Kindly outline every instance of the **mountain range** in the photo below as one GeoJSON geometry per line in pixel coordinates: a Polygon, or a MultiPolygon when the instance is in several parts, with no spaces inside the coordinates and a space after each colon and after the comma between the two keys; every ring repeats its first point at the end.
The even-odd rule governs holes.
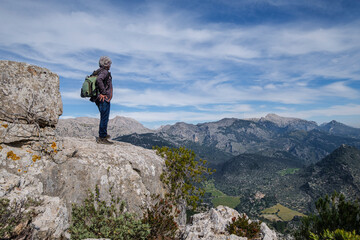
{"type": "MultiPolygon", "coordinates": [[[[346,144],[360,148],[360,130],[335,121],[319,125],[314,122],[296,118],[283,117],[273,114],[269,114],[261,118],[245,119],[227,118],[214,122],[191,124],[180,122],[173,125],[167,125],[155,130],[148,129],[134,119],[118,116],[109,121],[108,131],[114,140],[127,142],[147,148],[155,146],[167,146],[171,147],[184,146],[193,150],[199,157],[207,159],[213,165],[220,164],[240,154],[259,154],[265,156],[272,157],[279,152],[287,153],[302,165],[309,165],[319,161],[337,148],[342,144],[346,144]]],[[[60,119],[56,131],[58,135],[63,136],[82,137],[97,136],[99,119],[83,117],[71,119],[60,119]]]]}
{"type": "MultiPolygon", "coordinates": [[[[77,117],[79,118],[59,119],[58,123],[56,127],[56,131],[57,135],[65,137],[85,137],[98,136],[99,123],[99,119],[95,118],[85,117],[77,117]]],[[[145,127],[140,123],[134,119],[120,116],[116,116],[115,118],[109,120],[108,127],[108,132],[111,136],[113,138],[134,133],[149,133],[153,131],[145,127]]]]}
{"type": "Polygon", "coordinates": [[[227,118],[216,122],[202,123],[194,125],[181,122],[171,125],[164,126],[154,132],[117,137],[115,140],[128,142],[145,147],[149,147],[150,142],[156,139],[158,144],[170,146],[185,146],[194,150],[200,157],[205,158],[212,164],[218,164],[230,159],[231,157],[246,153],[253,154],[259,154],[270,157],[278,152],[286,152],[299,161],[302,165],[307,165],[318,162],[342,144],[360,147],[360,129],[354,128],[334,121],[319,126],[315,122],[294,118],[287,118],[278,116],[274,114],[268,114],[266,117],[246,120],[233,118],[227,118]]]}

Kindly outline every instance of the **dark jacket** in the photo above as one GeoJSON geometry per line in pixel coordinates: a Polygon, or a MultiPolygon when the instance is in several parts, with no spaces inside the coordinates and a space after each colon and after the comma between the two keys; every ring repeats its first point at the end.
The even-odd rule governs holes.
{"type": "MultiPolygon", "coordinates": [[[[112,79],[111,73],[106,69],[104,68],[100,68],[92,73],[94,74],[92,75],[97,75],[96,85],[99,92],[99,94],[105,95],[108,102],[112,99],[113,92],[112,79]]],[[[96,99],[92,99],[97,102],[98,101],[99,101],[97,96],[96,99]]]]}

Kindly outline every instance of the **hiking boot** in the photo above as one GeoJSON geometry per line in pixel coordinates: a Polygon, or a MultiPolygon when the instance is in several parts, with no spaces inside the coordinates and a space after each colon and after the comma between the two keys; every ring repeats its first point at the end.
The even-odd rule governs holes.
{"type": "Polygon", "coordinates": [[[111,139],[111,137],[112,136],[108,135],[107,134],[106,139],[111,139]]]}
{"type": "Polygon", "coordinates": [[[100,137],[96,139],[96,142],[100,144],[105,144],[109,145],[114,144],[114,143],[108,140],[107,137],[103,138],[100,138],[100,137]]]}

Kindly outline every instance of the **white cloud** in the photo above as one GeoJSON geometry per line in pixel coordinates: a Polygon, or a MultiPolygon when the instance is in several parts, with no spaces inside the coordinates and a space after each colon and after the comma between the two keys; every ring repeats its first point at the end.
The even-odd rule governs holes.
{"type": "Polygon", "coordinates": [[[65,99],[70,99],[81,100],[85,100],[83,101],[87,100],[85,98],[81,98],[80,95],[80,89],[77,91],[73,91],[61,92],[61,97],[65,99]]]}
{"type": "MultiPolygon", "coordinates": [[[[167,11],[167,7],[156,3],[140,5],[140,11],[129,11],[107,1],[99,9],[97,1],[14,1],[4,0],[0,9],[0,50],[10,52],[24,59],[45,64],[62,77],[77,80],[69,82],[61,79],[63,85],[62,96],[66,99],[82,100],[79,95],[80,90],[75,90],[84,77],[97,67],[98,54],[110,55],[114,59],[112,68],[115,90],[113,104],[129,107],[145,109],[150,106],[166,107],[190,107],[211,113],[188,113],[148,113],[148,118],[161,116],[165,119],[191,119],[214,119],[225,111],[234,114],[238,112],[254,113],[257,102],[275,107],[279,104],[292,104],[290,110],[294,105],[324,103],[328,98],[347,100],[347,107],[359,99],[359,90],[350,86],[350,81],[359,81],[360,37],[359,20],[342,25],[332,25],[309,23],[303,20],[280,24],[254,24],[246,27],[239,24],[207,23],[201,20],[201,13],[181,11],[167,11]]],[[[232,1],[227,3],[235,7],[246,7],[252,1],[240,2],[232,1]]],[[[266,1],[270,4],[281,6],[299,4],[295,3],[266,1]]],[[[324,8],[323,4],[315,4],[317,9],[324,8]]]]}
{"type": "Polygon", "coordinates": [[[332,83],[323,87],[320,92],[324,92],[324,95],[335,96],[339,96],[348,98],[353,99],[359,98],[359,92],[347,86],[346,87],[346,82],[341,82],[343,81],[339,82],[332,83]]]}
{"type": "MultiPolygon", "coordinates": [[[[252,102],[268,101],[268,102],[288,104],[307,104],[318,101],[324,97],[340,97],[346,99],[359,99],[359,91],[347,86],[345,82],[337,82],[320,87],[313,88],[295,85],[286,85],[286,84],[275,86],[267,85],[263,88],[259,86],[253,86],[249,87],[243,86],[236,88],[226,83],[215,84],[218,82],[213,82],[213,84],[205,83],[202,85],[200,81],[181,89],[145,89],[137,90],[125,88],[114,88],[114,94],[112,102],[114,104],[130,107],[159,106],[157,107],[182,106],[194,106],[200,109],[206,107],[206,105],[219,105],[213,109],[219,109],[226,106],[224,104],[232,104],[234,109],[241,109],[241,111],[249,111],[249,105],[240,104],[245,101],[252,102]]],[[[72,99],[81,99],[79,95],[79,90],[62,92],[62,97],[72,99]]]]}
{"type": "Polygon", "coordinates": [[[310,118],[316,116],[329,116],[327,117],[336,116],[343,116],[360,115],[360,105],[354,104],[348,104],[346,105],[338,105],[330,106],[327,108],[319,109],[315,109],[304,111],[300,111],[294,114],[298,115],[299,117],[306,118],[310,118]]]}

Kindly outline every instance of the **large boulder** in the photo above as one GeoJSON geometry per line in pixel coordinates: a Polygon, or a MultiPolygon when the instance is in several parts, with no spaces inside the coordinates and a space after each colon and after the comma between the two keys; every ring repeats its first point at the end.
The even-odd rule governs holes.
{"type": "Polygon", "coordinates": [[[164,195],[165,190],[160,180],[160,175],[163,169],[163,159],[152,150],[147,150],[127,143],[117,142],[112,145],[99,145],[92,139],[63,138],[59,139],[50,146],[52,152],[45,154],[40,151],[34,151],[28,144],[20,147],[4,144],[0,144],[0,197],[4,197],[17,202],[31,198],[40,200],[44,203],[36,208],[38,215],[33,224],[37,228],[36,236],[41,239],[41,236],[51,236],[56,239],[62,237],[66,237],[66,230],[69,225],[72,204],[82,204],[89,190],[94,192],[96,184],[100,190],[100,198],[106,201],[110,201],[111,197],[109,190],[112,189],[112,194],[125,202],[127,210],[141,216],[144,207],[150,206],[152,202],[152,195],[164,195]]]}
{"type": "Polygon", "coordinates": [[[88,195],[88,190],[94,192],[96,185],[100,190],[100,198],[106,201],[111,201],[111,195],[125,201],[127,210],[141,216],[143,208],[152,205],[152,195],[164,196],[165,190],[160,179],[164,164],[162,159],[152,150],[148,150],[125,143],[118,142],[112,145],[101,145],[96,143],[94,138],[58,138],[55,134],[55,128],[62,111],[62,104],[59,89],[59,77],[55,74],[46,69],[24,63],[5,61],[0,61],[0,170],[0,198],[5,198],[17,206],[21,206],[22,211],[34,211],[35,215],[30,222],[26,222],[16,226],[16,231],[20,232],[28,227],[34,231],[31,239],[66,239],[70,237],[67,231],[70,224],[72,204],[81,204],[88,195]],[[25,207],[29,202],[38,204],[25,207]]]}
{"type": "Polygon", "coordinates": [[[43,195],[43,184],[36,178],[31,175],[24,176],[22,175],[10,173],[4,169],[0,169],[0,198],[5,198],[10,200],[12,204],[18,206],[14,211],[17,216],[24,216],[26,212],[32,210],[35,214],[31,222],[22,222],[18,225],[15,228],[18,233],[22,232],[24,228],[29,228],[33,230],[31,234],[32,239],[67,239],[71,236],[67,232],[69,225],[69,212],[64,200],[59,197],[54,197],[43,195]]]}
{"type": "Polygon", "coordinates": [[[40,139],[39,136],[42,137],[54,136],[54,129],[59,117],[62,113],[62,102],[59,90],[59,78],[57,74],[53,73],[47,69],[24,63],[9,61],[0,61],[0,103],[0,142],[10,143],[14,142],[25,141],[40,139]]]}
{"type": "Polygon", "coordinates": [[[95,142],[93,138],[84,139],[70,138],[65,138],[61,141],[62,149],[54,156],[54,160],[51,164],[42,165],[43,169],[37,168],[37,176],[44,185],[44,194],[52,196],[62,196],[66,201],[69,208],[72,203],[82,204],[88,190],[94,191],[96,184],[100,189],[100,195],[105,199],[110,200],[109,190],[112,188],[112,193],[116,196],[127,202],[128,210],[135,212],[141,215],[141,206],[148,206],[151,201],[151,195],[164,195],[165,191],[159,177],[163,168],[163,159],[156,154],[154,150],[148,150],[126,143],[120,142],[116,142],[112,145],[100,145],[95,142]]]}
{"type": "MultiPolygon", "coordinates": [[[[208,212],[196,214],[192,217],[192,223],[186,226],[184,230],[184,235],[186,240],[197,240],[201,239],[214,240],[246,240],[246,237],[241,237],[234,235],[229,235],[226,230],[226,226],[231,223],[232,219],[241,216],[237,211],[231,208],[224,206],[219,206],[216,208],[211,208],[208,212]]],[[[268,227],[265,223],[261,223],[260,228],[261,235],[259,239],[266,240],[277,240],[277,236],[275,232],[268,228],[268,227]]],[[[250,218],[248,222],[251,222],[250,218]]]]}

